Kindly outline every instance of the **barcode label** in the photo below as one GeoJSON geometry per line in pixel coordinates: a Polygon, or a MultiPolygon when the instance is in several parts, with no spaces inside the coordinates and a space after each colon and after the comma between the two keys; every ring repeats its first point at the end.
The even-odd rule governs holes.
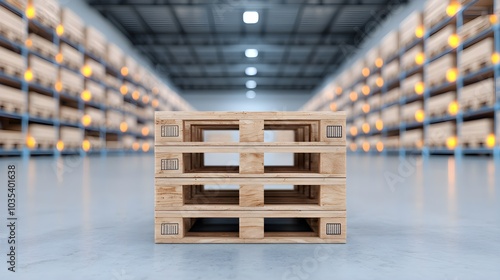
{"type": "Polygon", "coordinates": [[[177,159],[162,159],[161,162],[161,170],[178,170],[179,168],[179,160],[177,159]]]}
{"type": "Polygon", "coordinates": [[[177,125],[162,125],[161,128],[161,137],[178,137],[179,135],[179,126],[177,125]]]}
{"type": "Polygon", "coordinates": [[[334,125],[330,126],[327,126],[326,130],[326,134],[327,138],[342,138],[342,126],[334,125]]]}
{"type": "Polygon", "coordinates": [[[161,235],[178,235],[179,233],[179,224],[177,223],[162,223],[161,226],[161,235]]]}
{"type": "Polygon", "coordinates": [[[341,235],[341,224],[339,223],[327,223],[326,226],[326,235],[341,235]]]}

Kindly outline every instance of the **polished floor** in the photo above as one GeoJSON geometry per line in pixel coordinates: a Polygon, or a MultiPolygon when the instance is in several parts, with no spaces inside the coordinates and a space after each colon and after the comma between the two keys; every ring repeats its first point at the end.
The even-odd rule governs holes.
{"type": "MultiPolygon", "coordinates": [[[[0,267],[0,279],[301,279],[438,279],[449,280],[476,279],[500,279],[500,163],[495,163],[489,158],[464,158],[459,161],[448,157],[433,157],[429,159],[368,156],[349,156],[348,164],[348,243],[344,245],[289,245],[246,245],[154,245],[153,240],[153,159],[151,155],[82,158],[68,157],[56,161],[52,158],[35,158],[25,162],[11,158],[0,159],[0,180],[6,183],[7,164],[16,163],[19,177],[18,196],[18,261],[16,273],[7,273],[7,264],[2,260],[0,267]]],[[[5,261],[7,244],[5,228],[7,211],[5,205],[7,192],[3,186],[0,192],[0,251],[5,261]]]]}

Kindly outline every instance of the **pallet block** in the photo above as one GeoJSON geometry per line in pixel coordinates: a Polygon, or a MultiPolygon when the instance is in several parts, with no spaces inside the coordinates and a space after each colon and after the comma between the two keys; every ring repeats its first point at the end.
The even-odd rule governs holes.
{"type": "Polygon", "coordinates": [[[381,46],[380,51],[381,58],[385,61],[386,61],[390,58],[398,54],[399,48],[399,35],[397,31],[392,31],[386,35],[382,40],[381,46]]]}
{"type": "Polygon", "coordinates": [[[89,116],[91,117],[91,126],[96,127],[104,126],[106,121],[105,114],[104,112],[98,109],[90,107],[86,107],[84,110],[84,113],[89,116]]]}
{"type": "Polygon", "coordinates": [[[18,53],[11,51],[0,46],[0,71],[6,74],[17,77],[22,78],[24,74],[25,67],[25,63],[23,57],[18,53]]]}
{"type": "Polygon", "coordinates": [[[406,96],[408,97],[417,94],[416,90],[416,86],[424,81],[421,73],[417,73],[413,75],[409,77],[408,77],[401,82],[401,94],[402,96],[406,96]]]}
{"type": "Polygon", "coordinates": [[[61,8],[61,23],[64,28],[63,38],[64,37],[68,38],[71,41],[75,43],[80,45],[84,45],[85,41],[85,26],[81,18],[71,10],[68,8],[61,8]]]}
{"type": "Polygon", "coordinates": [[[421,11],[416,11],[411,14],[400,24],[399,31],[400,34],[399,39],[399,43],[401,48],[406,48],[413,42],[417,39],[416,33],[417,29],[423,27],[423,16],[421,11]]]}
{"type": "Polygon", "coordinates": [[[105,81],[106,79],[106,73],[105,66],[91,58],[88,58],[88,56],[85,60],[85,64],[91,68],[92,70],[92,77],[100,81],[105,81]]]}
{"type": "Polygon", "coordinates": [[[477,110],[485,106],[489,107],[493,107],[495,103],[495,86],[493,77],[488,79],[484,80],[464,87],[459,97],[459,105],[462,111],[477,110]]]}
{"type": "Polygon", "coordinates": [[[109,109],[106,113],[106,127],[110,129],[119,129],[120,127],[120,125],[123,120],[123,114],[116,111],[110,110],[109,109]]]}
{"type": "Polygon", "coordinates": [[[454,25],[448,25],[438,32],[434,34],[427,40],[426,45],[426,57],[432,58],[442,53],[451,48],[448,42],[451,35],[455,34],[456,29],[454,25]]]}
{"type": "Polygon", "coordinates": [[[447,147],[447,142],[451,137],[455,137],[456,133],[456,126],[454,121],[450,121],[446,122],[434,124],[431,124],[428,129],[425,139],[426,146],[434,148],[443,148],[447,147]]]}
{"type": "Polygon", "coordinates": [[[396,104],[383,110],[382,111],[382,118],[385,127],[389,127],[398,126],[400,123],[399,108],[400,110],[399,105],[396,104]]]}
{"type": "Polygon", "coordinates": [[[494,39],[491,37],[489,37],[463,50],[459,65],[459,68],[462,75],[467,75],[467,74],[475,72],[492,65],[492,56],[494,52],[494,39]]]}
{"type": "Polygon", "coordinates": [[[416,101],[411,103],[406,104],[402,107],[401,120],[404,122],[408,123],[412,123],[416,122],[415,116],[418,110],[423,110],[423,102],[421,101],[416,101]]]}
{"type": "Polygon", "coordinates": [[[384,145],[384,148],[389,149],[399,149],[400,147],[400,141],[399,136],[389,136],[381,139],[384,145]]]}
{"type": "Polygon", "coordinates": [[[485,118],[477,120],[469,121],[465,121],[462,125],[462,127],[460,131],[459,140],[460,145],[465,148],[477,148],[486,146],[486,140],[489,135],[494,133],[494,120],[491,118],[485,118]]]}
{"type": "Polygon", "coordinates": [[[490,15],[482,15],[466,23],[459,29],[458,34],[462,41],[466,41],[471,38],[484,31],[487,30],[493,26],[492,21],[491,23],[490,15]]]}
{"type": "Polygon", "coordinates": [[[25,11],[27,6],[28,0],[7,0],[5,1],[9,3],[21,11],[25,11]]]}
{"type": "Polygon", "coordinates": [[[28,44],[29,49],[37,52],[45,57],[50,59],[54,59],[56,56],[58,52],[57,46],[52,42],[36,34],[32,33],[31,32],[28,36],[28,44]]]}
{"type": "Polygon", "coordinates": [[[0,18],[2,19],[0,22],[0,34],[8,39],[18,43],[19,44],[24,44],[27,34],[27,30],[26,25],[22,18],[12,12],[4,7],[0,6],[0,18]]]}
{"type": "Polygon", "coordinates": [[[28,134],[36,140],[36,144],[38,149],[51,149],[55,147],[57,140],[57,132],[54,126],[48,125],[36,124],[30,123],[28,127],[28,134]]]}
{"type": "Polygon", "coordinates": [[[382,95],[382,102],[384,105],[391,104],[400,100],[401,96],[401,90],[398,86],[397,88],[395,88],[382,95]]]}
{"type": "Polygon", "coordinates": [[[84,77],[81,75],[69,70],[63,68],[59,68],[59,80],[61,84],[62,88],[62,91],[71,95],[75,97],[79,97],[81,92],[85,89],[84,82],[84,77]]]}
{"type": "Polygon", "coordinates": [[[83,136],[83,131],[79,128],[62,126],[60,129],[60,137],[63,142],[64,142],[64,146],[66,150],[71,149],[80,149],[81,146],[84,139],[83,136]]]}
{"type": "Polygon", "coordinates": [[[424,25],[427,31],[433,27],[444,20],[447,16],[446,10],[451,0],[428,0],[425,5],[424,11],[423,16],[424,14],[424,25]]]}
{"type": "Polygon", "coordinates": [[[74,70],[80,71],[84,63],[84,58],[83,53],[72,47],[72,46],[65,43],[61,43],[60,46],[60,53],[62,56],[62,60],[60,63],[74,70]]]}
{"type": "Polygon", "coordinates": [[[93,102],[100,103],[105,103],[106,99],[105,92],[105,88],[101,85],[97,83],[90,80],[86,80],[85,83],[85,87],[91,94],[91,99],[93,102]]]}
{"type": "Polygon", "coordinates": [[[58,73],[56,65],[48,61],[34,55],[30,54],[28,60],[29,67],[33,74],[33,81],[39,84],[47,87],[54,88],[55,85],[58,79],[58,73]]]}
{"type": "Polygon", "coordinates": [[[420,44],[414,47],[406,52],[402,57],[401,60],[401,70],[403,71],[407,71],[419,66],[416,61],[416,59],[419,55],[423,53],[423,46],[420,44]]]}
{"type": "Polygon", "coordinates": [[[450,91],[452,92],[447,92],[430,98],[428,104],[427,115],[432,118],[446,116],[444,115],[448,115],[448,110],[449,106],[452,102],[456,101],[456,95],[455,91],[450,91]]]}
{"type": "Polygon", "coordinates": [[[421,128],[410,130],[404,132],[400,137],[400,141],[401,147],[408,148],[414,148],[418,149],[422,148],[423,144],[423,132],[421,128]]]}
{"type": "Polygon", "coordinates": [[[1,110],[13,113],[21,114],[26,111],[26,100],[25,95],[23,91],[17,88],[13,88],[5,85],[0,85],[0,110],[1,110]]]}
{"type": "Polygon", "coordinates": [[[52,119],[57,118],[58,114],[58,104],[57,99],[51,96],[48,96],[34,92],[29,92],[29,99],[28,108],[30,115],[39,117],[52,119]]]}
{"type": "Polygon", "coordinates": [[[346,113],[316,112],[271,112],[267,113],[233,112],[155,112],[155,242],[163,243],[345,243],[345,127],[346,113]],[[239,166],[221,166],[205,165],[205,153],[239,153],[239,166]],[[238,131],[240,142],[206,142],[205,131],[238,131]],[[265,153],[293,153],[293,166],[267,166],[264,162],[265,153]],[[289,230],[278,232],[272,229],[276,222],[275,218],[299,223],[307,227],[306,231],[289,230]],[[283,138],[288,142],[265,142],[264,130],[292,132],[294,138],[283,138]],[[281,190],[268,190],[265,185],[293,185],[293,189],[281,190]],[[228,184],[238,186],[231,190],[219,190],[209,187],[215,184],[228,184]],[[217,223],[226,223],[229,218],[231,230],[217,230],[217,223]],[[197,229],[206,224],[212,228],[211,232],[201,232],[197,229]]]}
{"type": "Polygon", "coordinates": [[[35,0],[31,0],[30,2],[33,6],[36,12],[35,15],[35,19],[42,23],[44,25],[53,29],[55,29],[60,23],[60,7],[57,0],[45,0],[41,1],[35,0]]]}
{"type": "Polygon", "coordinates": [[[119,47],[112,43],[108,43],[107,48],[107,61],[110,66],[119,71],[124,64],[124,55],[123,51],[119,47]]]}
{"type": "Polygon", "coordinates": [[[382,104],[382,95],[380,94],[379,94],[371,96],[368,100],[368,104],[370,105],[371,110],[376,110],[380,108],[382,104]]]}
{"type": "Polygon", "coordinates": [[[456,68],[456,59],[455,54],[450,53],[430,63],[427,69],[426,74],[427,79],[426,84],[427,88],[432,88],[447,83],[447,71],[451,69],[456,68]]]}
{"type": "Polygon", "coordinates": [[[106,92],[106,105],[109,107],[117,109],[122,109],[123,107],[124,100],[122,95],[119,93],[113,90],[108,89],[106,92]]]}
{"type": "Polygon", "coordinates": [[[93,27],[87,26],[85,30],[85,46],[86,50],[95,56],[102,59],[105,58],[106,54],[107,43],[105,38],[103,34],[99,31],[93,27]]]}
{"type": "Polygon", "coordinates": [[[395,60],[393,61],[382,68],[382,79],[383,77],[384,81],[389,82],[394,80],[398,78],[400,73],[400,68],[399,61],[397,60],[395,60]]]}
{"type": "Polygon", "coordinates": [[[82,112],[76,108],[65,106],[60,106],[60,120],[63,121],[71,123],[79,123],[82,117],[82,112]]]}

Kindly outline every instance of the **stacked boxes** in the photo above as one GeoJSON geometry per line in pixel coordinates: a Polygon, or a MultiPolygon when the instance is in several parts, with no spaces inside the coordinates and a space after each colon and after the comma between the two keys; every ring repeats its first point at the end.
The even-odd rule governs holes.
{"type": "Polygon", "coordinates": [[[237,113],[215,112],[184,113],[180,112],[156,112],[155,124],[155,242],[160,243],[346,243],[345,185],[346,181],[345,151],[345,113],[301,112],[237,113]],[[294,142],[266,142],[264,131],[289,131],[293,137],[294,142]],[[207,142],[209,133],[220,133],[220,130],[234,131],[240,141],[224,142],[207,142]],[[268,165],[267,158],[275,153],[293,160],[293,165],[268,165]],[[230,161],[225,165],[212,165],[209,159],[234,155],[239,161],[230,161]],[[231,185],[222,190],[212,185],[231,185]],[[283,185],[293,185],[284,189],[283,185]]]}

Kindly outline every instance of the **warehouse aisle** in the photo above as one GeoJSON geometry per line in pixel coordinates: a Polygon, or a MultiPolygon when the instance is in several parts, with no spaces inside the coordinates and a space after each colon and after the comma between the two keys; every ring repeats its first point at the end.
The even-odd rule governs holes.
{"type": "MultiPolygon", "coordinates": [[[[21,182],[18,188],[18,271],[14,278],[1,268],[0,279],[219,279],[262,279],[265,273],[266,279],[467,279],[499,279],[500,271],[500,165],[487,158],[465,158],[461,161],[446,157],[434,157],[429,160],[402,160],[397,157],[361,156],[351,155],[348,159],[348,243],[344,245],[248,245],[217,245],[213,244],[193,245],[154,245],[153,240],[153,155],[77,158],[68,157],[56,163],[52,158],[33,158],[26,162],[11,158],[0,160],[0,173],[5,174],[8,164],[16,163],[21,182]]],[[[0,240],[1,248],[6,248],[6,236],[3,230],[0,240]]],[[[6,221],[6,208],[2,207],[0,216],[3,225],[6,221]]],[[[0,192],[1,206],[6,200],[6,190],[0,192]]]]}

